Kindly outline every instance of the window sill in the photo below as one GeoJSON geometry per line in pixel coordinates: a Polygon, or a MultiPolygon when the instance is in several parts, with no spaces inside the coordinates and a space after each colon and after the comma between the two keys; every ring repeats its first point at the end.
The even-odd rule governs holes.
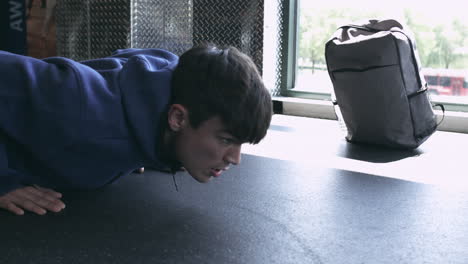
{"type": "MultiPolygon", "coordinates": [[[[279,111],[283,114],[294,116],[311,117],[315,118],[337,120],[333,106],[330,101],[326,100],[306,99],[302,98],[286,97],[276,96],[278,97],[273,97],[273,101],[278,102],[281,106],[279,111]]],[[[445,111],[445,116],[441,124],[439,125],[438,130],[445,131],[463,133],[468,133],[468,113],[464,112],[445,111]]],[[[442,111],[438,110],[435,110],[438,120],[442,120],[442,111]]]]}

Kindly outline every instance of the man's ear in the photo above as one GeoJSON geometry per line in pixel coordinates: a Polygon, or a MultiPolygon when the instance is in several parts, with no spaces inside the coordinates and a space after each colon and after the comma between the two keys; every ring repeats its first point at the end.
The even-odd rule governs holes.
{"type": "Polygon", "coordinates": [[[188,123],[189,122],[188,117],[188,110],[182,105],[178,104],[174,104],[170,106],[168,113],[168,120],[169,128],[173,131],[177,132],[184,128],[188,123]]]}

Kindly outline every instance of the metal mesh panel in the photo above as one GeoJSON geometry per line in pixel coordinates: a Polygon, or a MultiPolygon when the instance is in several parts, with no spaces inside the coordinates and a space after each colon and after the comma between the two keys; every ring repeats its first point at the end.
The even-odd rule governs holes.
{"type": "Polygon", "coordinates": [[[263,75],[268,81],[267,85],[271,90],[273,95],[279,95],[281,86],[286,86],[288,41],[288,15],[289,0],[149,0],[60,0],[57,5],[57,51],[59,55],[78,60],[82,60],[107,56],[117,49],[126,48],[161,48],[169,50],[179,55],[194,45],[209,42],[220,45],[233,45],[252,57],[261,72],[268,71],[263,75]],[[265,24],[265,10],[269,10],[269,24],[265,24]],[[266,67],[262,68],[264,61],[266,67]]]}
{"type": "Polygon", "coordinates": [[[262,70],[263,32],[263,0],[239,0],[235,1],[229,0],[194,0],[193,27],[194,28],[193,39],[195,44],[207,41],[222,45],[233,45],[252,57],[258,68],[262,70]]]}
{"type": "Polygon", "coordinates": [[[193,24],[193,19],[192,12],[193,4],[192,0],[134,0],[132,6],[132,10],[131,47],[138,48],[162,48],[179,55],[192,46],[193,24]]]}
{"type": "Polygon", "coordinates": [[[287,0],[278,0],[278,4],[277,23],[278,28],[277,33],[278,45],[276,48],[276,59],[277,61],[275,89],[272,93],[274,95],[279,95],[282,89],[287,86],[288,68],[288,54],[291,43],[289,43],[289,30],[290,14],[289,10],[291,1],[287,0]]]}
{"type": "Polygon", "coordinates": [[[59,55],[79,59],[85,59],[106,56],[116,49],[129,47],[140,48],[156,47],[171,50],[178,55],[195,44],[210,42],[221,45],[233,45],[250,55],[261,70],[263,35],[263,0],[174,0],[170,1],[164,0],[61,0],[57,6],[57,27],[58,51],[59,55]]]}
{"type": "Polygon", "coordinates": [[[69,1],[58,1],[56,9],[56,24],[57,54],[61,56],[67,57],[79,60],[90,58],[90,50],[88,38],[91,36],[88,34],[89,30],[89,2],[79,0],[73,1],[67,0],[69,1]]]}
{"type": "Polygon", "coordinates": [[[90,41],[89,45],[90,49],[91,58],[109,56],[114,50],[129,47],[130,43],[130,6],[127,0],[91,0],[89,6],[90,14],[89,27],[90,41]]]}
{"type": "Polygon", "coordinates": [[[108,56],[115,50],[129,47],[130,21],[130,7],[127,0],[64,0],[57,2],[57,53],[61,56],[68,57],[77,60],[83,60],[93,58],[108,56]]]}
{"type": "Polygon", "coordinates": [[[287,62],[288,57],[289,35],[289,28],[288,24],[289,20],[288,15],[289,0],[265,0],[265,15],[264,19],[265,23],[264,32],[263,59],[263,78],[265,85],[269,88],[272,95],[276,96],[280,95],[281,88],[287,86],[287,78],[288,66],[287,62]]]}

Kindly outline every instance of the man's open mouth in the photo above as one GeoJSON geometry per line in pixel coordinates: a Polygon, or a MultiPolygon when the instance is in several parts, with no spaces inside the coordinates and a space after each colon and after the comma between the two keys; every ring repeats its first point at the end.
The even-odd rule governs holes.
{"type": "Polygon", "coordinates": [[[211,171],[211,176],[215,177],[219,177],[222,173],[228,169],[229,168],[218,169],[220,168],[212,168],[211,171]]]}

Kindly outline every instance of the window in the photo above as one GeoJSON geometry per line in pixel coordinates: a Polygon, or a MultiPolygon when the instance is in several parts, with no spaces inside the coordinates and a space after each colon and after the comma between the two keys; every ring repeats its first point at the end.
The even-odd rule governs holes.
{"type": "Polygon", "coordinates": [[[329,100],[332,87],[328,74],[324,55],[325,43],[340,25],[373,18],[381,19],[393,18],[406,24],[414,34],[422,67],[422,71],[428,85],[432,100],[436,102],[442,102],[448,110],[459,111],[468,111],[468,91],[466,83],[468,82],[468,21],[465,17],[466,10],[462,8],[457,0],[447,0],[442,3],[432,3],[425,1],[412,1],[402,0],[377,2],[368,0],[358,0],[354,1],[340,0],[317,1],[307,0],[291,0],[292,6],[296,10],[293,24],[297,23],[294,37],[296,50],[292,71],[294,75],[292,87],[282,91],[282,95],[329,100]]]}

